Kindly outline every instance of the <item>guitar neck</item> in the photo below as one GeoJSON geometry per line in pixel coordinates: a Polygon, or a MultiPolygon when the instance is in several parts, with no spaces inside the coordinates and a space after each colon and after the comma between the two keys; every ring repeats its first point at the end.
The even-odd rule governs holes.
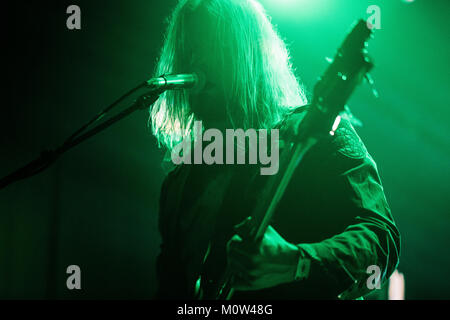
{"type": "Polygon", "coordinates": [[[285,168],[281,177],[276,175],[269,177],[262,195],[261,198],[267,201],[259,202],[265,205],[262,206],[258,206],[252,214],[251,219],[252,223],[249,236],[250,236],[249,240],[255,242],[259,241],[262,237],[267,229],[279,203],[283,196],[287,187],[293,176],[295,169],[301,162],[305,154],[319,141],[315,137],[310,137],[305,140],[294,144],[289,150],[285,150],[286,154],[280,166],[285,168]]]}

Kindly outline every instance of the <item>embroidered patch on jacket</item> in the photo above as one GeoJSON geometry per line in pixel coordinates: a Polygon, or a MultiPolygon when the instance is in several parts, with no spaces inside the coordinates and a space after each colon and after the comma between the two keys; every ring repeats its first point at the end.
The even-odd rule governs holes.
{"type": "Polygon", "coordinates": [[[342,121],[339,127],[336,131],[332,142],[335,147],[337,151],[348,157],[353,158],[362,158],[366,156],[367,150],[362,141],[353,128],[347,121],[342,121]]]}

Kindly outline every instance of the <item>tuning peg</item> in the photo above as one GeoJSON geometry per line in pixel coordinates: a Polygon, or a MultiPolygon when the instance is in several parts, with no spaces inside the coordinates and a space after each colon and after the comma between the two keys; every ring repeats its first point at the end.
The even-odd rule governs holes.
{"type": "Polygon", "coordinates": [[[367,82],[370,86],[373,94],[375,98],[379,98],[379,94],[374,84],[374,80],[373,79],[369,73],[366,73],[365,76],[365,78],[367,82]]]}

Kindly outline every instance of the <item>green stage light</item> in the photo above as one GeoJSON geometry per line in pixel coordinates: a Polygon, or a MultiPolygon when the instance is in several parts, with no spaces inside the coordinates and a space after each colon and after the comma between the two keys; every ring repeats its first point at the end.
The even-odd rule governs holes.
{"type": "Polygon", "coordinates": [[[314,19],[331,11],[332,12],[336,8],[337,2],[330,0],[260,0],[260,2],[269,13],[284,17],[284,18],[297,20],[300,19],[314,19]]]}
{"type": "Polygon", "coordinates": [[[276,1],[275,1],[277,5],[291,5],[295,4],[299,2],[300,2],[302,1],[294,0],[278,0],[276,1]]]}

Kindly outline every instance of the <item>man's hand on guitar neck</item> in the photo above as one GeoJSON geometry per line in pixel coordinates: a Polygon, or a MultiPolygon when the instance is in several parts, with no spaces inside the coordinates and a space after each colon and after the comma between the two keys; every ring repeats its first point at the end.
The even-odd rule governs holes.
{"type": "Polygon", "coordinates": [[[250,244],[246,243],[239,234],[239,227],[236,229],[237,233],[230,240],[227,245],[228,261],[228,265],[234,276],[233,287],[237,290],[259,290],[294,281],[299,259],[299,249],[293,244],[286,241],[273,227],[269,226],[258,245],[250,244]]]}

